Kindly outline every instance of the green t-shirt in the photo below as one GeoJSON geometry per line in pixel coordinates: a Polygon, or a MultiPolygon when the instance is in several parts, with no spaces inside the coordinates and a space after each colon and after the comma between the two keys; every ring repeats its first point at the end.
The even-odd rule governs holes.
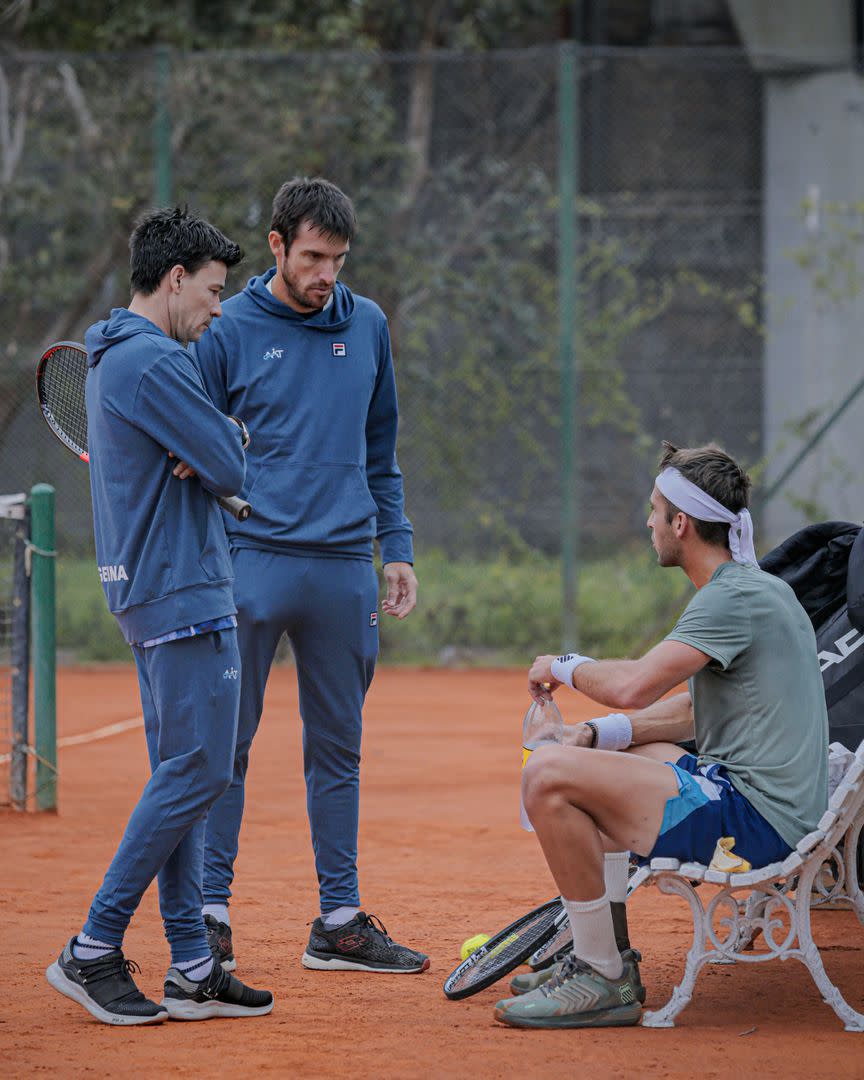
{"type": "Polygon", "coordinates": [[[734,786],[792,847],[816,826],[827,805],[828,730],[825,697],[812,625],[788,584],[750,564],[721,563],[708,582],[697,591],[667,639],[686,643],[711,657],[707,665],[689,680],[694,710],[695,738],[700,763],[719,763],[725,767],[734,786]]]}

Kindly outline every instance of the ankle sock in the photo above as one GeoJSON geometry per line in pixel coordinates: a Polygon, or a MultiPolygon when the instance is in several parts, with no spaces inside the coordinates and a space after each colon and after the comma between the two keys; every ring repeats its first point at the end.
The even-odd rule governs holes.
{"type": "Polygon", "coordinates": [[[218,921],[230,926],[230,918],[229,909],[226,904],[203,904],[202,911],[202,916],[210,915],[218,921]]]}
{"type": "Polygon", "coordinates": [[[114,950],[118,947],[93,938],[83,932],[77,935],[72,947],[72,954],[75,959],[85,961],[99,958],[114,950]]]}
{"type": "Polygon", "coordinates": [[[213,956],[209,954],[189,961],[175,963],[171,965],[178,970],[189,979],[196,982],[200,982],[208,977],[213,967],[213,956]]]}
{"type": "Polygon", "coordinates": [[[361,909],[359,907],[347,906],[343,906],[330,912],[321,914],[322,921],[326,930],[332,930],[346,924],[358,914],[361,909]]]}
{"type": "Polygon", "coordinates": [[[561,899],[568,913],[573,935],[573,951],[575,956],[589,964],[601,974],[610,979],[618,979],[623,972],[623,964],[614,935],[610,903],[605,892],[602,897],[584,902],[561,899]]]}

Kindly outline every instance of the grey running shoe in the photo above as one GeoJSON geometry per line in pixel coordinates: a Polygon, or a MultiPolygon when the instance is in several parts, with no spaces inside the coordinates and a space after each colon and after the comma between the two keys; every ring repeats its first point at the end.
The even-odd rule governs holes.
{"type": "Polygon", "coordinates": [[[136,1025],[160,1023],[169,1017],[166,1010],[147,998],[138,989],[130,973],[141,970],[134,962],[125,959],[120,949],[114,949],[102,956],[91,960],[77,960],[71,952],[77,938],[72,937],[57,960],[46,969],[47,981],[58,991],[81,1005],[94,1017],[104,1023],[114,1025],[136,1025]]]}
{"type": "MultiPolygon", "coordinates": [[[[515,996],[520,996],[528,993],[540,987],[561,970],[564,960],[566,954],[558,954],[559,959],[550,966],[539,971],[517,975],[511,980],[509,988],[511,993],[515,996]]],[[[620,952],[626,968],[628,964],[632,969],[633,980],[636,987],[636,997],[639,1002],[644,1003],[646,995],[645,989],[642,983],[638,965],[641,961],[641,955],[639,951],[631,948],[620,952]]]]}
{"type": "Polygon", "coordinates": [[[426,955],[394,942],[388,935],[384,926],[376,917],[360,911],[352,920],[332,930],[327,930],[319,917],[312,924],[309,942],[302,958],[303,967],[318,970],[348,970],[387,973],[418,973],[426,970],[431,963],[426,955]]]}
{"type": "Polygon", "coordinates": [[[496,1019],[511,1026],[537,1028],[577,1028],[581,1027],[630,1026],[638,1024],[641,1014],[641,1005],[637,998],[637,986],[633,977],[634,965],[625,963],[621,977],[610,980],[571,954],[562,964],[560,970],[537,989],[518,997],[497,1002],[494,1015],[496,1019]]]}
{"type": "Polygon", "coordinates": [[[236,970],[236,960],[233,952],[232,933],[230,925],[220,921],[211,915],[204,915],[204,922],[210,951],[217,963],[221,964],[222,969],[229,972],[236,970]]]}
{"type": "Polygon", "coordinates": [[[166,975],[162,1005],[172,1019],[193,1021],[221,1017],[245,1017],[266,1015],[272,1011],[274,1000],[271,992],[252,989],[226,971],[214,961],[209,977],[199,981],[193,981],[176,968],[170,968],[166,975]]]}

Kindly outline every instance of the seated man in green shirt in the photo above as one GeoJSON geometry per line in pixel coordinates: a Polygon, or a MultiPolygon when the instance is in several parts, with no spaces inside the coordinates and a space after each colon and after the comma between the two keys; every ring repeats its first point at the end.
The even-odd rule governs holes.
{"type": "Polygon", "coordinates": [[[535,700],[546,701],[564,684],[613,709],[624,710],[568,729],[566,745],[537,748],[522,774],[524,804],[567,909],[573,931],[573,954],[548,977],[534,976],[534,989],[497,1004],[495,1018],[518,1027],[569,1027],[628,1025],[638,1023],[643,995],[637,960],[619,926],[616,940],[608,890],[610,865],[623,866],[622,850],[645,858],[669,857],[708,864],[714,855],[729,861],[728,842],[719,850],[720,838],[734,838],[733,863],[744,859],[756,868],[784,859],[806,833],[814,829],[827,805],[827,714],[813,627],[789,586],[756,565],[748,503],[750,480],[730,456],[716,446],[680,450],[665,442],[647,523],[660,566],[681,568],[697,590],[672,632],[639,660],[596,660],[576,654],[537,657],[529,672],[529,689],[535,700]],[[695,738],[697,756],[683,753],[677,743],[695,738]],[[689,692],[662,697],[687,679],[689,692]]]}

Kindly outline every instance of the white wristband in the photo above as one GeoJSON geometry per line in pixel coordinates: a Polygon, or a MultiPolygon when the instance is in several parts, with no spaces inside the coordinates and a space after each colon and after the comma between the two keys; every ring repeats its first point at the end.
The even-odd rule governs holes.
{"type": "Polygon", "coordinates": [[[596,662],[590,657],[577,654],[569,653],[557,657],[551,664],[551,673],[557,681],[573,689],[573,673],[577,667],[588,662],[596,662]]]}
{"type": "Polygon", "coordinates": [[[627,749],[632,744],[632,725],[630,719],[623,713],[613,713],[606,716],[592,719],[591,723],[597,733],[595,748],[604,750],[617,751],[627,749]]]}

